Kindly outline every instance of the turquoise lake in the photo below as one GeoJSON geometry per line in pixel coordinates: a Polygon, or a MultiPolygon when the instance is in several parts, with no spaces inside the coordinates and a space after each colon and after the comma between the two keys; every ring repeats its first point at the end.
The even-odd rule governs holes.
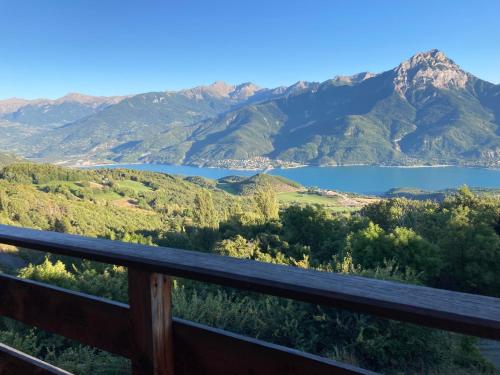
{"type": "MultiPolygon", "coordinates": [[[[306,167],[291,169],[277,169],[266,172],[272,175],[279,175],[296,181],[306,186],[314,186],[325,189],[333,189],[348,192],[353,192],[365,194],[373,194],[382,193],[392,188],[399,187],[406,187],[419,188],[427,190],[436,190],[459,187],[465,184],[471,187],[479,187],[500,188],[500,169],[489,169],[458,167],[428,167],[406,168],[369,166],[346,166],[342,167],[306,167]]],[[[215,168],[201,168],[185,166],[150,164],[119,164],[121,165],[106,166],[106,168],[124,168],[160,172],[171,174],[189,176],[200,176],[215,179],[230,175],[250,176],[260,172],[256,171],[246,171],[215,168]]]]}

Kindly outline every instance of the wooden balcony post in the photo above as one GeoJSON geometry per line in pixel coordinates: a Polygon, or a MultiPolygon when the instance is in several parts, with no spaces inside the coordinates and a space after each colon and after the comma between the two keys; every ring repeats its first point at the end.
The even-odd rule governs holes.
{"type": "Polygon", "coordinates": [[[128,274],[131,333],[132,361],[133,375],[174,375],[171,300],[172,278],[162,274],[142,271],[129,267],[128,274]]]}

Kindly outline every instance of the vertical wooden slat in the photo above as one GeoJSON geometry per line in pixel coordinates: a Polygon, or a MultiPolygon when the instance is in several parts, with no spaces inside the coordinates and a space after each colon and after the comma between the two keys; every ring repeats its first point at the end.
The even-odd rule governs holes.
{"type": "Polygon", "coordinates": [[[147,272],[129,268],[128,272],[131,333],[132,359],[133,374],[138,375],[174,375],[173,350],[173,337],[171,307],[171,297],[172,279],[165,275],[147,272]]]}

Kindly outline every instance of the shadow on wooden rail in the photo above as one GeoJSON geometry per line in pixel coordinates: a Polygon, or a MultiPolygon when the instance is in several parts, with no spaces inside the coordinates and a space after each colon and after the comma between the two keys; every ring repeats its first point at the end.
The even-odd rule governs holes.
{"type": "MultiPolygon", "coordinates": [[[[0,314],[109,352],[131,359],[134,374],[371,374],[372,372],[320,357],[176,318],[171,317],[171,277],[182,277],[359,312],[492,339],[500,339],[500,299],[371,279],[269,264],[177,249],[153,247],[0,225],[0,243],[125,266],[129,268],[129,305],[5,275],[0,275],[0,314]]],[[[64,374],[65,372],[2,345],[0,349],[0,374],[17,373],[64,374]],[[11,368],[20,370],[9,372],[11,368]]]]}

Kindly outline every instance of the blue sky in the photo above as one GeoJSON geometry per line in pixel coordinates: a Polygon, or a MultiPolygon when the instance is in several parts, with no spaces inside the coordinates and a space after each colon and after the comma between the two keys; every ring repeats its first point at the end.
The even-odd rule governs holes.
{"type": "Polygon", "coordinates": [[[0,2],[0,98],[17,97],[59,97],[68,92],[79,92],[96,95],[112,95],[191,87],[219,80],[235,83],[250,81],[268,87],[291,84],[299,80],[322,81],[335,76],[367,71],[380,72],[393,67],[416,52],[436,48],[441,49],[466,70],[491,82],[500,83],[500,0],[347,1],[283,0],[222,1],[154,0],[17,0],[0,2]]]}

